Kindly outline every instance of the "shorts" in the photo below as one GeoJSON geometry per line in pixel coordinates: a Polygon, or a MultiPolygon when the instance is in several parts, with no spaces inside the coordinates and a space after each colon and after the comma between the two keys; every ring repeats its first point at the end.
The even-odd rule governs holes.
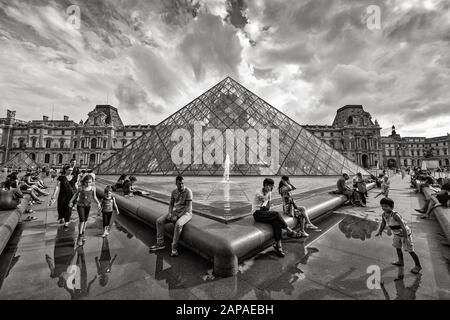
{"type": "Polygon", "coordinates": [[[404,248],[402,249],[406,252],[414,252],[414,246],[411,234],[410,233],[407,237],[403,237],[394,234],[393,240],[393,244],[392,244],[394,248],[399,249],[404,248]]]}
{"type": "Polygon", "coordinates": [[[87,207],[81,206],[77,206],[77,210],[79,217],[79,222],[85,222],[87,221],[89,216],[90,208],[88,205],[87,207]]]}

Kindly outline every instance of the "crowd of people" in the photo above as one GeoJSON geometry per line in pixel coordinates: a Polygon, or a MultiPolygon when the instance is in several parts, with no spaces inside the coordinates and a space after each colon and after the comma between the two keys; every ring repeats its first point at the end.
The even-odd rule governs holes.
{"type": "MultiPolygon", "coordinates": [[[[69,228],[73,209],[76,208],[79,217],[77,246],[82,246],[86,240],[85,232],[91,208],[97,208],[102,215],[103,225],[103,237],[108,236],[113,212],[120,213],[113,192],[122,191],[125,197],[131,197],[140,193],[134,186],[137,180],[135,176],[121,175],[113,186],[107,186],[104,191],[104,196],[100,201],[97,197],[95,185],[95,174],[89,170],[79,170],[74,159],[69,164],[63,167],[56,179],[57,183],[48,205],[57,204],[58,220],[65,229],[69,228]]],[[[282,201],[282,212],[271,209],[272,193],[276,182],[270,178],[264,179],[262,186],[254,195],[251,212],[255,221],[270,225],[273,231],[275,242],[273,246],[276,253],[281,257],[285,256],[282,245],[283,229],[288,237],[295,238],[308,237],[307,229],[312,230],[319,229],[311,222],[305,207],[297,205],[292,193],[296,188],[291,182],[288,176],[282,176],[277,189],[282,201]],[[289,227],[285,220],[284,216],[294,217],[296,223],[293,228],[289,227]]],[[[402,248],[410,254],[416,265],[411,271],[417,274],[421,269],[420,261],[414,251],[410,229],[398,212],[394,211],[394,201],[389,197],[390,181],[388,174],[384,171],[377,176],[372,175],[366,179],[358,172],[349,184],[350,176],[345,173],[338,179],[334,193],[344,195],[347,199],[346,204],[366,206],[368,196],[367,183],[374,182],[381,190],[375,197],[383,196],[380,202],[383,212],[381,226],[376,236],[381,236],[384,228],[388,226],[394,234],[394,245],[399,259],[393,265],[403,266],[402,248]]],[[[184,227],[192,218],[193,193],[184,183],[183,176],[177,176],[175,180],[176,188],[172,191],[167,214],[162,215],[156,222],[156,244],[150,248],[151,253],[165,249],[164,238],[165,225],[171,222],[174,226],[171,253],[173,257],[178,256],[178,243],[184,227]]],[[[436,180],[430,172],[415,168],[408,172],[411,176],[411,184],[419,193],[424,186],[440,188],[426,202],[423,208],[416,210],[428,218],[433,210],[440,205],[447,206],[450,202],[450,180],[442,178],[436,180]]],[[[43,203],[40,197],[48,195],[47,188],[37,170],[28,172],[20,178],[18,172],[11,172],[2,186],[2,191],[8,191],[18,203],[25,193],[30,195],[31,203],[43,203]]],[[[49,171],[53,181],[58,173],[49,171]]],[[[30,208],[27,213],[33,213],[30,208]]],[[[31,220],[36,218],[26,218],[31,220]]]]}
{"type": "Polygon", "coordinates": [[[423,170],[417,167],[412,169],[411,174],[411,187],[416,189],[415,192],[418,193],[422,193],[423,188],[427,187],[434,192],[430,194],[430,198],[426,197],[425,202],[423,207],[419,209],[414,210],[422,214],[421,219],[429,219],[434,209],[442,206],[446,207],[450,207],[450,178],[435,178],[430,170],[423,170]]]}

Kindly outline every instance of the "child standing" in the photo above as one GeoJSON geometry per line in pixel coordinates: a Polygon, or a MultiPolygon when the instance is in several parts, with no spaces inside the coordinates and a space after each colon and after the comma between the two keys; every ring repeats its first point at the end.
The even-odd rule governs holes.
{"type": "Polygon", "coordinates": [[[106,237],[109,233],[109,229],[112,215],[114,210],[115,210],[118,215],[119,211],[117,206],[115,197],[112,196],[112,188],[108,185],[104,190],[104,196],[101,202],[101,209],[103,221],[103,232],[102,237],[106,237]]]}
{"type": "Polygon", "coordinates": [[[402,248],[410,254],[415,263],[415,267],[410,271],[415,274],[418,274],[422,268],[418,257],[414,250],[412,238],[412,233],[409,227],[408,227],[399,213],[393,210],[394,206],[394,201],[389,198],[383,198],[380,202],[382,210],[383,210],[381,226],[376,236],[381,236],[384,229],[387,224],[394,234],[393,243],[393,247],[397,249],[398,261],[392,263],[393,265],[403,267],[404,263],[403,257],[402,248]]]}
{"type": "Polygon", "coordinates": [[[80,187],[69,202],[69,206],[71,209],[74,205],[74,202],[77,198],[77,209],[79,217],[79,235],[77,244],[80,246],[86,241],[84,233],[86,228],[90,210],[92,202],[95,200],[97,202],[99,210],[101,209],[101,205],[96,195],[95,189],[92,185],[93,183],[93,179],[91,175],[86,175],[81,181],[80,187]]]}
{"type": "Polygon", "coordinates": [[[390,183],[389,178],[387,175],[385,175],[381,184],[381,193],[385,196],[383,197],[388,198],[389,196],[390,183]]]}

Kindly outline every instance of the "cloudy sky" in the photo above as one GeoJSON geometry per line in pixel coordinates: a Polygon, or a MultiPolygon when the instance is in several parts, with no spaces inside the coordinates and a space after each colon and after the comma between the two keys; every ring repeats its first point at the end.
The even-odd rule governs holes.
{"type": "Polygon", "coordinates": [[[445,135],[450,129],[450,2],[435,0],[303,0],[104,0],[14,1],[0,0],[0,117],[4,117],[7,109],[17,110],[17,117],[24,120],[41,119],[43,114],[51,116],[54,104],[54,119],[67,115],[76,121],[84,120],[95,105],[108,103],[118,107],[125,124],[156,124],[221,80],[229,75],[301,124],[331,124],[337,108],[347,104],[362,104],[388,133],[393,123],[403,136],[430,136],[445,135]],[[378,5],[381,13],[381,30],[369,29],[366,21],[372,17],[367,11],[369,5],[378,5]],[[66,10],[73,3],[81,9],[81,22],[79,30],[69,25],[66,10]]]}

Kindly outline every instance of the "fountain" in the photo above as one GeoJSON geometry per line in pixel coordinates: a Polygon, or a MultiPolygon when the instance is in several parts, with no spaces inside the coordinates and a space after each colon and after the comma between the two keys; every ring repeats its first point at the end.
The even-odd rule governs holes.
{"type": "Polygon", "coordinates": [[[224,166],[224,174],[223,176],[224,180],[222,181],[226,182],[229,182],[230,166],[230,159],[229,154],[227,154],[225,159],[224,166]]]}

